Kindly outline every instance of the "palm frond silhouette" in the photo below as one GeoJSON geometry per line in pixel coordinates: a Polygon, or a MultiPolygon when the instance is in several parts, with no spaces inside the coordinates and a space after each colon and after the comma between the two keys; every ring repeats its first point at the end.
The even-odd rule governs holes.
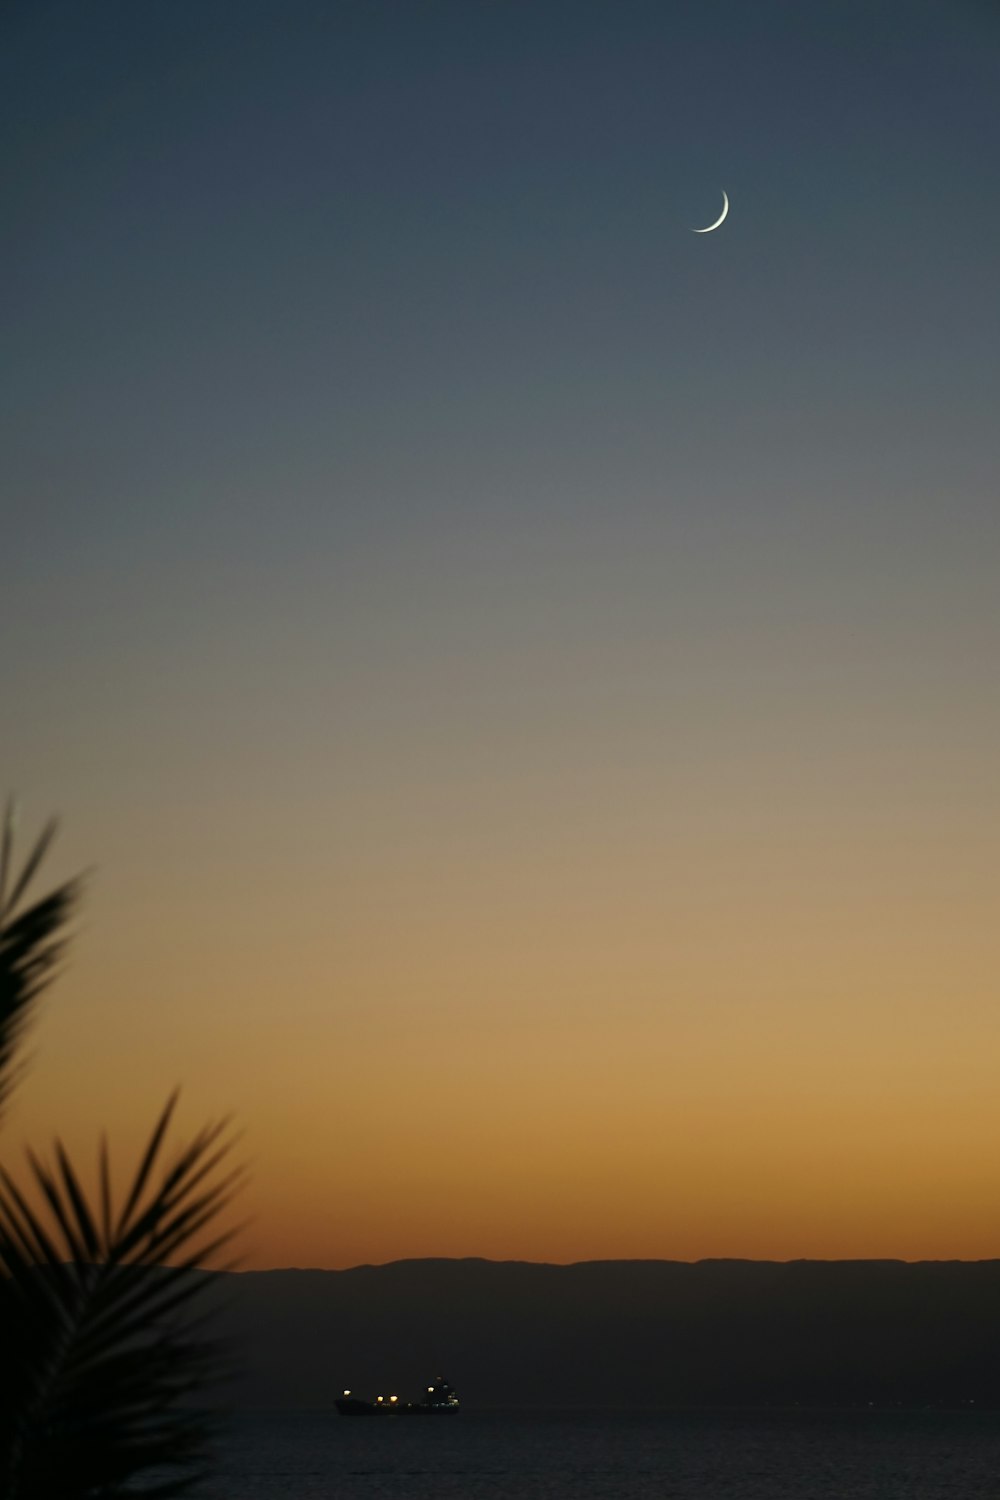
{"type": "MultiPolygon", "coordinates": [[[[172,1496],[186,1493],[203,1472],[210,1425],[184,1404],[221,1368],[220,1351],[207,1337],[198,1302],[212,1279],[201,1273],[233,1235],[213,1233],[213,1223],[240,1183],[242,1170],[228,1168],[233,1140],[226,1120],[210,1125],[172,1156],[165,1146],[177,1098],[174,1093],[160,1115],[120,1203],[116,1202],[107,1144],[100,1145],[96,1190],[89,1197],[64,1147],[56,1141],[51,1163],[29,1153],[27,1178],[21,1183],[0,1166],[0,1494],[9,1500],[123,1500],[129,1496],[172,1496]]],[[[12,842],[8,817],[0,847],[0,1067],[8,1093],[15,1054],[38,995],[52,974],[65,941],[65,927],[78,899],[78,882],[68,882],[17,915],[17,910],[51,840],[54,824],[46,829],[16,880],[10,878],[12,842]]]]}
{"type": "Polygon", "coordinates": [[[13,803],[8,802],[0,835],[0,1114],[5,1106],[17,1080],[16,1053],[33,1016],[36,999],[52,978],[65,945],[65,929],[78,901],[82,885],[79,879],[70,880],[19,912],[19,908],[58,828],[54,819],[46,825],[18,873],[13,866],[15,811],[13,803]]]}

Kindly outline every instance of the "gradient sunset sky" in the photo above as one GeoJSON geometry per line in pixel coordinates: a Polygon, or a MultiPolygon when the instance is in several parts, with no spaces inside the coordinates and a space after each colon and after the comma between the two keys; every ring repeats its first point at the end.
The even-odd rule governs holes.
{"type": "Polygon", "coordinates": [[[2,769],[28,837],[53,810],[65,820],[49,879],[95,867],[68,971],[50,995],[5,1137],[5,1156],[59,1133],[84,1157],[105,1125],[124,1163],[178,1081],[186,1125],[231,1109],[247,1133],[246,1264],[336,1266],[424,1255],[570,1260],[612,1257],[991,1257],[1000,1254],[998,393],[1000,389],[1000,19],[994,5],[950,0],[682,0],[359,0],[355,3],[20,3],[5,8],[0,85],[4,171],[2,769]]]}

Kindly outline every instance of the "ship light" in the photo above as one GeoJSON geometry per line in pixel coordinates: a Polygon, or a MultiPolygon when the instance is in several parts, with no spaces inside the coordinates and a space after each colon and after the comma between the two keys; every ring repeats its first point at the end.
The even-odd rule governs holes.
{"type": "Polygon", "coordinates": [[[384,1399],[385,1398],[381,1395],[380,1394],[377,1398],[377,1403],[383,1403],[384,1399]]]}
{"type": "Polygon", "coordinates": [[[398,1402],[398,1396],[393,1394],[390,1398],[390,1403],[394,1403],[398,1402]]]}
{"type": "Polygon", "coordinates": [[[348,1389],[343,1390],[343,1397],[348,1397],[351,1395],[351,1391],[348,1389]]]}

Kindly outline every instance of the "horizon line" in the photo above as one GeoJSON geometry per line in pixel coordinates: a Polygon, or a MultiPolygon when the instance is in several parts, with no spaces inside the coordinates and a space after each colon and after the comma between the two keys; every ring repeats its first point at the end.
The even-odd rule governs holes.
{"type": "Polygon", "coordinates": [[[362,1262],[348,1266],[292,1265],[220,1269],[210,1273],[222,1275],[275,1274],[291,1273],[306,1274],[347,1274],[351,1272],[382,1270],[403,1266],[430,1265],[478,1265],[502,1267],[521,1266],[543,1269],[566,1270],[600,1266],[672,1266],[693,1268],[726,1265],[773,1267],[816,1266],[980,1266],[1000,1264],[1000,1255],[993,1257],[964,1258],[954,1257],[906,1259],[901,1257],[874,1256],[870,1257],[793,1257],[786,1260],[735,1256],[716,1256],[687,1260],[665,1257],[606,1257],[566,1262],[478,1256],[425,1256],[401,1257],[382,1262],[362,1262]]]}

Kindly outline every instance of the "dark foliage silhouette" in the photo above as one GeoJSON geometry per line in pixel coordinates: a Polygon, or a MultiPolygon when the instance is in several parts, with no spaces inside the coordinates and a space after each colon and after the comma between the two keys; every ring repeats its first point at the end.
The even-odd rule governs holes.
{"type": "Polygon", "coordinates": [[[80,880],[69,881],[17,914],[19,907],[56,831],[54,820],[46,825],[18,875],[13,870],[14,807],[8,803],[0,836],[0,1112],[6,1104],[19,1073],[15,1065],[17,1049],[32,1018],[36,999],[51,977],[64,947],[64,931],[80,895],[80,880]]]}
{"type": "MultiPolygon", "coordinates": [[[[207,1126],[186,1146],[168,1155],[166,1142],[177,1095],[163,1108],[121,1203],[116,1202],[106,1141],[100,1147],[96,1188],[89,1196],[65,1149],[56,1141],[51,1164],[30,1153],[23,1183],[0,1166],[0,1495],[9,1500],[121,1500],[127,1496],[174,1496],[188,1491],[204,1467],[210,1423],[185,1404],[220,1367],[220,1351],[207,1336],[196,1304],[208,1278],[199,1274],[232,1235],[212,1233],[213,1222],[238,1185],[241,1171],[227,1169],[232,1143],[226,1121],[207,1126]]],[[[42,989],[52,979],[80,893],[80,881],[70,881],[28,906],[24,899],[54,834],[54,823],[46,827],[18,875],[13,874],[12,816],[9,808],[0,842],[0,1102],[6,1102],[16,1077],[18,1050],[42,989]]]]}

